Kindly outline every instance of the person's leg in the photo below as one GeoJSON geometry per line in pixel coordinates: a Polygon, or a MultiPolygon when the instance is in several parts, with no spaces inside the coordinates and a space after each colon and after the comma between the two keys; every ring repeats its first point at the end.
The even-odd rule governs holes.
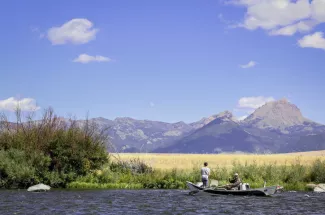
{"type": "Polygon", "coordinates": [[[237,182],[229,185],[229,190],[234,189],[232,188],[237,188],[238,190],[240,183],[241,182],[237,182]]]}
{"type": "Polygon", "coordinates": [[[206,188],[208,183],[206,182],[208,182],[207,179],[203,178],[202,180],[203,184],[203,188],[206,188]]]}
{"type": "Polygon", "coordinates": [[[226,187],[227,190],[231,190],[234,186],[233,184],[228,184],[226,187]]]}
{"type": "Polygon", "coordinates": [[[238,182],[234,183],[233,187],[240,189],[239,188],[239,187],[241,183],[242,182],[238,182]]]}

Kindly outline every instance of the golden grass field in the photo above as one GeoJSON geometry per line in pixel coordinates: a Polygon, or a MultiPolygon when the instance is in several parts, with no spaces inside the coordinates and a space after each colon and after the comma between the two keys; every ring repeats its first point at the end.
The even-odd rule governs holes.
{"type": "Polygon", "coordinates": [[[202,166],[204,161],[208,161],[210,169],[218,166],[216,165],[230,167],[232,166],[232,162],[236,160],[244,164],[245,162],[249,163],[253,163],[255,161],[259,164],[273,164],[282,165],[286,164],[289,165],[297,161],[299,158],[302,164],[312,164],[312,162],[318,158],[324,160],[325,160],[325,150],[323,151],[317,151],[296,153],[280,154],[261,155],[249,154],[160,154],[146,153],[127,153],[113,154],[114,157],[123,160],[128,160],[138,158],[143,161],[150,165],[154,168],[164,170],[169,170],[173,168],[184,169],[190,169],[198,166],[202,166]]]}

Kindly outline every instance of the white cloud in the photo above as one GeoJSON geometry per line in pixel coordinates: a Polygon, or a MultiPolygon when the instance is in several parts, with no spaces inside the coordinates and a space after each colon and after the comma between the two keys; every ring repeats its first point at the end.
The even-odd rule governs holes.
{"type": "Polygon", "coordinates": [[[323,0],[302,0],[234,0],[230,0],[230,4],[242,6],[247,8],[243,23],[237,24],[237,27],[243,27],[250,30],[263,29],[267,31],[272,35],[280,35],[291,36],[298,32],[307,32],[317,25],[325,21],[325,1],[323,0]]]}
{"type": "Polygon", "coordinates": [[[305,48],[313,48],[324,49],[325,51],[325,39],[322,32],[316,32],[316,33],[309,35],[304,36],[302,39],[298,40],[298,43],[300,47],[305,48]]]}
{"type": "Polygon", "coordinates": [[[78,57],[73,60],[73,62],[83,63],[84,64],[92,62],[109,62],[113,60],[111,59],[110,58],[98,55],[94,56],[91,56],[87,54],[80,54],[78,57]]]}
{"type": "Polygon", "coordinates": [[[259,0],[225,0],[226,5],[227,4],[242,5],[252,5],[257,3],[261,1],[259,0]]]}
{"type": "Polygon", "coordinates": [[[313,0],[311,4],[312,15],[313,19],[317,20],[319,22],[325,22],[325,1],[323,0],[313,0]]]}
{"type": "Polygon", "coordinates": [[[262,106],[267,102],[270,102],[276,100],[272,97],[267,97],[260,96],[256,97],[243,97],[239,99],[238,104],[238,108],[256,109],[262,106]]]}
{"type": "Polygon", "coordinates": [[[83,44],[87,43],[92,40],[94,40],[98,31],[98,29],[93,28],[93,23],[86,19],[72,19],[61,26],[59,27],[53,27],[48,30],[47,35],[48,39],[52,42],[53,45],[60,45],[68,43],[77,44],[83,44]]]}
{"type": "Polygon", "coordinates": [[[250,62],[244,65],[240,65],[240,67],[246,69],[246,68],[250,68],[256,66],[257,63],[254,61],[250,61],[250,62]]]}
{"type": "Polygon", "coordinates": [[[152,102],[149,103],[150,107],[154,107],[156,105],[152,102]]]}
{"type": "Polygon", "coordinates": [[[243,120],[253,113],[256,109],[262,106],[266,103],[269,102],[274,101],[276,100],[272,97],[256,96],[258,97],[243,97],[238,100],[238,103],[236,108],[234,108],[234,112],[237,112],[237,120],[241,121],[242,120],[243,120]]]}
{"type": "Polygon", "coordinates": [[[0,110],[5,111],[14,111],[18,108],[22,111],[35,111],[40,109],[40,107],[36,105],[36,103],[35,99],[29,98],[25,98],[18,100],[13,97],[11,97],[9,98],[4,100],[0,100],[0,110]]]}
{"type": "Polygon", "coordinates": [[[277,29],[270,31],[269,35],[278,35],[287,36],[291,36],[298,32],[300,32],[302,33],[310,31],[316,24],[317,23],[307,22],[302,21],[295,24],[289,25],[285,27],[277,29]]]}
{"type": "Polygon", "coordinates": [[[240,122],[241,121],[247,118],[248,116],[249,115],[245,115],[237,118],[240,122]]]}

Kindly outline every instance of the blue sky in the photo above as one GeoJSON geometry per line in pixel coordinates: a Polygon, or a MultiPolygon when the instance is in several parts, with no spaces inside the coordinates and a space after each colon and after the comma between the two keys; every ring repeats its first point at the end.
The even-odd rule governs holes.
{"type": "Polygon", "coordinates": [[[318,122],[325,123],[324,105],[325,79],[325,40],[322,34],[325,30],[325,3],[320,0],[300,0],[296,1],[284,0],[235,0],[231,1],[213,0],[169,0],[159,1],[145,0],[135,1],[131,0],[117,1],[104,0],[84,1],[69,0],[45,1],[37,0],[25,2],[14,0],[2,3],[0,10],[3,33],[0,36],[0,75],[0,109],[10,114],[13,107],[18,101],[26,111],[35,108],[41,113],[41,109],[51,106],[59,115],[66,116],[71,114],[83,119],[89,110],[89,117],[103,117],[111,119],[124,116],[170,122],[184,121],[189,122],[229,109],[238,117],[242,117],[265,102],[286,97],[300,108],[305,116],[318,122]]]}

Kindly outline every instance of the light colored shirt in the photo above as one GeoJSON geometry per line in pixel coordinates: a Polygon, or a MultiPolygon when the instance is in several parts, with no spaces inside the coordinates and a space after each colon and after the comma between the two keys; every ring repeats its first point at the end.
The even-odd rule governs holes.
{"type": "Polygon", "coordinates": [[[208,177],[210,174],[210,169],[207,167],[202,167],[201,170],[201,174],[202,178],[208,179],[208,177]]]}

